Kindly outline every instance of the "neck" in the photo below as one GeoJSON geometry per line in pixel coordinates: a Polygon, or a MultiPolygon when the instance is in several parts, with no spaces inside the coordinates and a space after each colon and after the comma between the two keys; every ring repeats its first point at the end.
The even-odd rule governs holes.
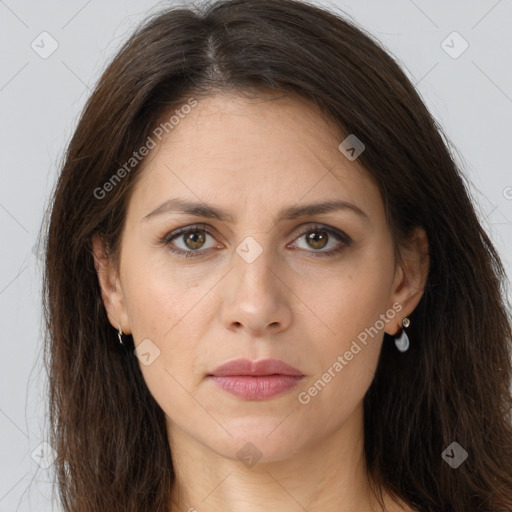
{"type": "MultiPolygon", "coordinates": [[[[362,403],[343,426],[329,435],[306,446],[299,443],[301,450],[284,459],[272,460],[263,453],[259,462],[250,467],[239,460],[222,455],[202,444],[175,425],[168,423],[169,438],[175,473],[175,480],[172,491],[173,512],[234,512],[242,510],[246,512],[266,512],[271,509],[284,512],[313,511],[332,512],[377,512],[381,509],[371,491],[364,467],[363,424],[362,403]]],[[[241,447],[245,441],[239,441],[241,447]]]]}

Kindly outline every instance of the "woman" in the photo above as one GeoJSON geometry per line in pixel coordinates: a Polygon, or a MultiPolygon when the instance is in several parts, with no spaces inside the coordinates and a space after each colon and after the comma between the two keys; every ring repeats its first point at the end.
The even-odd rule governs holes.
{"type": "Polygon", "coordinates": [[[479,222],[465,182],[443,140],[441,130],[400,68],[372,37],[340,17],[307,3],[290,0],[233,0],[197,7],[167,9],[145,21],[108,66],[88,101],[66,153],[49,218],[45,286],[50,382],[51,444],[57,452],[56,470],[65,511],[374,511],[512,511],[511,326],[504,301],[505,274],[498,253],[479,222]]]}

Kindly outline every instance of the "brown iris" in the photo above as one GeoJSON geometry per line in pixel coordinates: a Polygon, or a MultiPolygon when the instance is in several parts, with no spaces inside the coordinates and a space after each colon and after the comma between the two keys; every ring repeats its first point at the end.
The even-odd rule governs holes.
{"type": "Polygon", "coordinates": [[[204,244],[205,240],[205,234],[198,230],[197,231],[193,231],[186,234],[185,238],[185,242],[187,246],[191,249],[198,249],[204,244]]]}
{"type": "Polygon", "coordinates": [[[310,246],[315,249],[322,249],[326,245],[328,237],[326,231],[315,230],[307,234],[306,238],[310,246]]]}

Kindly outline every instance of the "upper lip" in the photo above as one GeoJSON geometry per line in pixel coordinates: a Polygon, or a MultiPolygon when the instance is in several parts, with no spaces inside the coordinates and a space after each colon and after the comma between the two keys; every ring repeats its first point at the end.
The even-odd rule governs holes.
{"type": "Polygon", "coordinates": [[[278,359],[266,359],[254,361],[242,358],[229,361],[218,366],[210,375],[217,376],[233,376],[237,375],[262,376],[277,374],[281,375],[298,376],[303,376],[303,373],[299,370],[278,359]]]}

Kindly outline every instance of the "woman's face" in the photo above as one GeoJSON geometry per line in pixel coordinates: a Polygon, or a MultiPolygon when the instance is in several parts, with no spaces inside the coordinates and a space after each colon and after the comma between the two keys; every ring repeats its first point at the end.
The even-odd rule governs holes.
{"type": "MultiPolygon", "coordinates": [[[[218,95],[199,101],[145,159],[145,166],[128,204],[118,272],[100,273],[104,300],[113,326],[133,335],[143,375],[150,391],[167,416],[170,431],[192,439],[226,457],[235,458],[240,448],[250,441],[266,460],[280,460],[311,446],[340,429],[360,407],[376,368],[384,332],[397,333],[401,319],[412,311],[419,300],[419,266],[413,263],[404,271],[400,265],[395,271],[392,242],[379,190],[357,161],[348,159],[338,147],[342,141],[306,101],[288,97],[273,101],[251,100],[229,95],[218,95]],[[297,369],[302,377],[211,377],[218,365],[240,358],[252,360],[277,359],[297,369]],[[347,202],[352,206],[304,211],[305,207],[324,203],[347,202]],[[197,204],[196,213],[183,211],[183,203],[197,204]],[[223,212],[225,217],[204,216],[209,209],[223,212]],[[190,233],[176,234],[185,227],[190,233]]],[[[101,250],[95,245],[96,257],[101,261],[101,250]]]]}

